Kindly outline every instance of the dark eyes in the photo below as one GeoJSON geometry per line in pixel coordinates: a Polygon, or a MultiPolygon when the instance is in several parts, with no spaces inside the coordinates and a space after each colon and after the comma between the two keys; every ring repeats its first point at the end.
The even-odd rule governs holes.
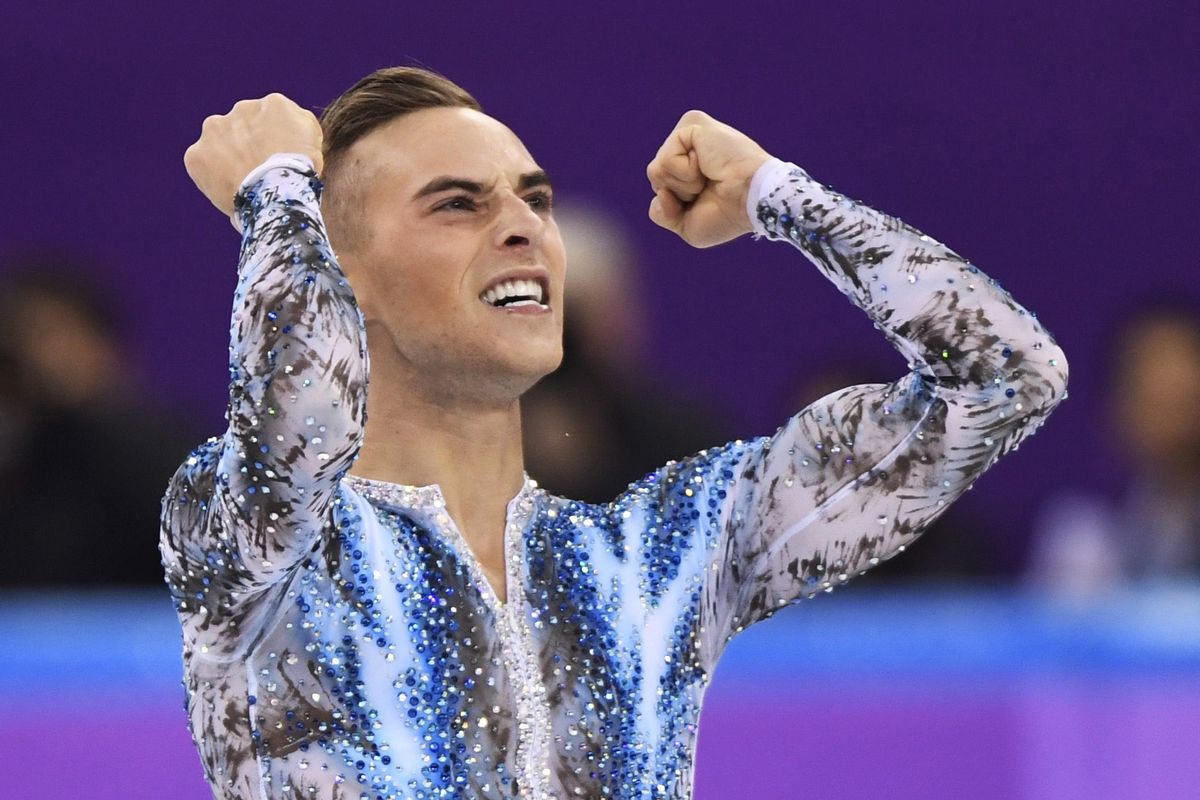
{"type": "Polygon", "coordinates": [[[550,210],[553,206],[553,199],[549,192],[539,191],[529,195],[524,199],[536,210],[550,210]]]}
{"type": "Polygon", "coordinates": [[[478,206],[470,196],[462,195],[453,197],[436,207],[439,210],[447,209],[452,210],[473,210],[478,206]]]}
{"type": "MultiPolygon", "coordinates": [[[[449,199],[437,207],[437,210],[474,211],[478,209],[478,204],[473,197],[466,195],[459,195],[449,199]]],[[[549,211],[553,206],[553,198],[549,192],[537,191],[528,195],[523,199],[536,211],[549,211]]]]}

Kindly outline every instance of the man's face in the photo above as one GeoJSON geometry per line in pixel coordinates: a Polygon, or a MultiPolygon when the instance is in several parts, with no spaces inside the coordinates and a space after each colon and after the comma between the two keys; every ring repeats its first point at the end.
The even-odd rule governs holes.
{"type": "Polygon", "coordinates": [[[1200,453],[1200,418],[1184,410],[1194,407],[1195,398],[1200,392],[1200,338],[1194,325],[1175,319],[1160,319],[1143,322],[1129,334],[1123,343],[1120,358],[1120,390],[1116,395],[1118,430],[1148,469],[1193,468],[1200,453]]]}
{"type": "Polygon", "coordinates": [[[561,362],[565,255],[558,229],[551,215],[551,188],[543,173],[517,137],[508,128],[487,115],[465,108],[434,108],[412,113],[383,125],[352,145],[345,162],[362,182],[356,210],[361,216],[362,242],[351,242],[347,253],[339,253],[368,322],[374,360],[393,350],[409,377],[436,391],[495,399],[515,398],[561,362]]]}

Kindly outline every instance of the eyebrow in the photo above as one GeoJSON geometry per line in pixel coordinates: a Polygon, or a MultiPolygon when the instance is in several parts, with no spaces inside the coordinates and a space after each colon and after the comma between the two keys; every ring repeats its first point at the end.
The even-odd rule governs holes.
{"type": "MultiPolygon", "coordinates": [[[[454,189],[462,190],[472,194],[483,194],[486,188],[479,182],[463,178],[448,176],[441,176],[430,181],[413,196],[414,200],[433,194],[454,189]]],[[[517,191],[523,191],[536,186],[552,186],[549,177],[543,169],[520,175],[517,186],[517,191]]]]}
{"type": "Polygon", "coordinates": [[[522,191],[539,186],[551,187],[551,182],[547,173],[543,170],[536,171],[522,175],[518,181],[517,190],[522,191]]]}

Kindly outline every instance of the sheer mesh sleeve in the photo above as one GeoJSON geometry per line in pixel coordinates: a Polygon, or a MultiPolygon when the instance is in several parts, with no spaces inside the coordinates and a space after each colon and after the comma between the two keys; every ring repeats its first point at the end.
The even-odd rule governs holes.
{"type": "Polygon", "coordinates": [[[1016,449],[1066,396],[1068,369],[1063,352],[1043,326],[992,278],[942,244],[901,221],[856,202],[814,181],[797,166],[774,160],[757,173],[751,193],[757,236],[787,242],[797,248],[858,307],[908,360],[911,371],[894,382],[850,386],[824,396],[790,419],[774,436],[732,444],[669,467],[661,474],[660,517],[673,515],[683,522],[682,508],[707,536],[708,561],[698,591],[701,661],[712,665],[731,635],[790,602],[836,586],[901,551],[1002,456],[1016,449]]]}
{"type": "Polygon", "coordinates": [[[193,451],[174,476],[164,497],[160,546],[168,581],[182,618],[193,619],[196,632],[245,625],[245,615],[256,612],[244,599],[274,585],[295,565],[319,547],[337,484],[355,457],[362,442],[368,362],[363,319],[350,288],[330,248],[318,204],[320,186],[308,160],[297,160],[254,172],[237,194],[236,208],[244,232],[231,325],[228,429],[193,451]]]}

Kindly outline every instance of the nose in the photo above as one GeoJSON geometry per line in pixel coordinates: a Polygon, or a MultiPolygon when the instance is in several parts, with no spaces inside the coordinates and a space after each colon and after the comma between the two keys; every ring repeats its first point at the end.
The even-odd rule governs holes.
{"type": "Polygon", "coordinates": [[[495,232],[495,244],[502,249],[528,249],[540,244],[545,228],[545,219],[535,212],[524,199],[513,193],[505,193],[500,204],[495,232]]]}

